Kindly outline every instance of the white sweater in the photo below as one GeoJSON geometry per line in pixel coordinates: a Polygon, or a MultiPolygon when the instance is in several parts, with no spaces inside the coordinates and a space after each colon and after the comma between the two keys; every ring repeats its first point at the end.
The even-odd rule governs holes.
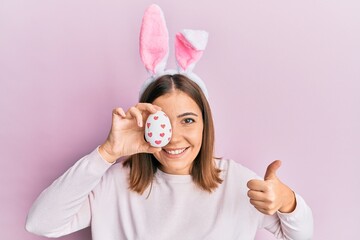
{"type": "Polygon", "coordinates": [[[162,240],[191,239],[232,239],[247,240],[254,239],[256,232],[259,228],[266,228],[278,238],[289,239],[311,239],[313,231],[313,222],[311,210],[300,196],[296,194],[297,206],[294,212],[288,214],[278,213],[271,216],[264,215],[256,210],[249,202],[247,195],[247,181],[258,177],[251,171],[232,160],[217,160],[218,167],[222,170],[221,176],[224,181],[212,194],[199,189],[193,182],[190,175],[171,175],[158,170],[149,195],[149,189],[142,195],[128,190],[128,180],[129,170],[120,163],[112,165],[103,160],[97,149],[81,159],[50,186],[42,192],[31,208],[26,223],[26,228],[29,232],[49,237],[59,237],[76,231],[91,225],[92,236],[93,240],[150,239],[162,240]]]}

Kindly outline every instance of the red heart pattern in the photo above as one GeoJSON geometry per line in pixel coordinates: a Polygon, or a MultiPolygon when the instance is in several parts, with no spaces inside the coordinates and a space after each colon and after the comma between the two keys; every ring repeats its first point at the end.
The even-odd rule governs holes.
{"type": "Polygon", "coordinates": [[[158,147],[163,147],[168,144],[171,140],[172,133],[170,120],[164,112],[160,111],[157,112],[149,115],[146,121],[145,126],[146,126],[144,130],[145,132],[145,137],[146,141],[150,143],[151,146],[158,147]]]}

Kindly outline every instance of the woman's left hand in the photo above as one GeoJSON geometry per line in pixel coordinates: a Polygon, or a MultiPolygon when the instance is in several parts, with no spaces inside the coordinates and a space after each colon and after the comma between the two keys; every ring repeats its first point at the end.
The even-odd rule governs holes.
{"type": "Polygon", "coordinates": [[[296,201],[294,192],[287,186],[280,181],[276,174],[276,172],[281,165],[281,160],[276,160],[268,166],[263,180],[254,179],[249,181],[247,185],[249,189],[248,194],[249,199],[250,197],[250,203],[259,211],[263,213],[268,215],[272,215],[278,211],[285,213],[289,213],[293,211],[296,207],[296,201]]]}

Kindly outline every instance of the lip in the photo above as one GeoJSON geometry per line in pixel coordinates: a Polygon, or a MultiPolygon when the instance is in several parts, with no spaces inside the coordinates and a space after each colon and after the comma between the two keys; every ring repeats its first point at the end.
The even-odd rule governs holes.
{"type": "Polygon", "coordinates": [[[185,147],[183,148],[167,148],[162,150],[163,154],[168,158],[177,159],[175,158],[180,158],[184,155],[185,155],[187,151],[189,148],[190,147],[185,147]],[[177,152],[175,151],[179,151],[179,153],[175,154],[173,154],[177,152]],[[169,152],[173,152],[174,153],[169,153],[169,152]]]}

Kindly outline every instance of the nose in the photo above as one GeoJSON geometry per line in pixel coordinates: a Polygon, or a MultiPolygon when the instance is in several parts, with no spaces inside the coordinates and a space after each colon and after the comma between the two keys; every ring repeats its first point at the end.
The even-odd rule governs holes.
{"type": "Polygon", "coordinates": [[[175,144],[176,143],[180,141],[181,137],[181,135],[179,127],[178,128],[177,124],[172,122],[171,124],[172,126],[172,136],[170,142],[171,143],[175,144]]]}

